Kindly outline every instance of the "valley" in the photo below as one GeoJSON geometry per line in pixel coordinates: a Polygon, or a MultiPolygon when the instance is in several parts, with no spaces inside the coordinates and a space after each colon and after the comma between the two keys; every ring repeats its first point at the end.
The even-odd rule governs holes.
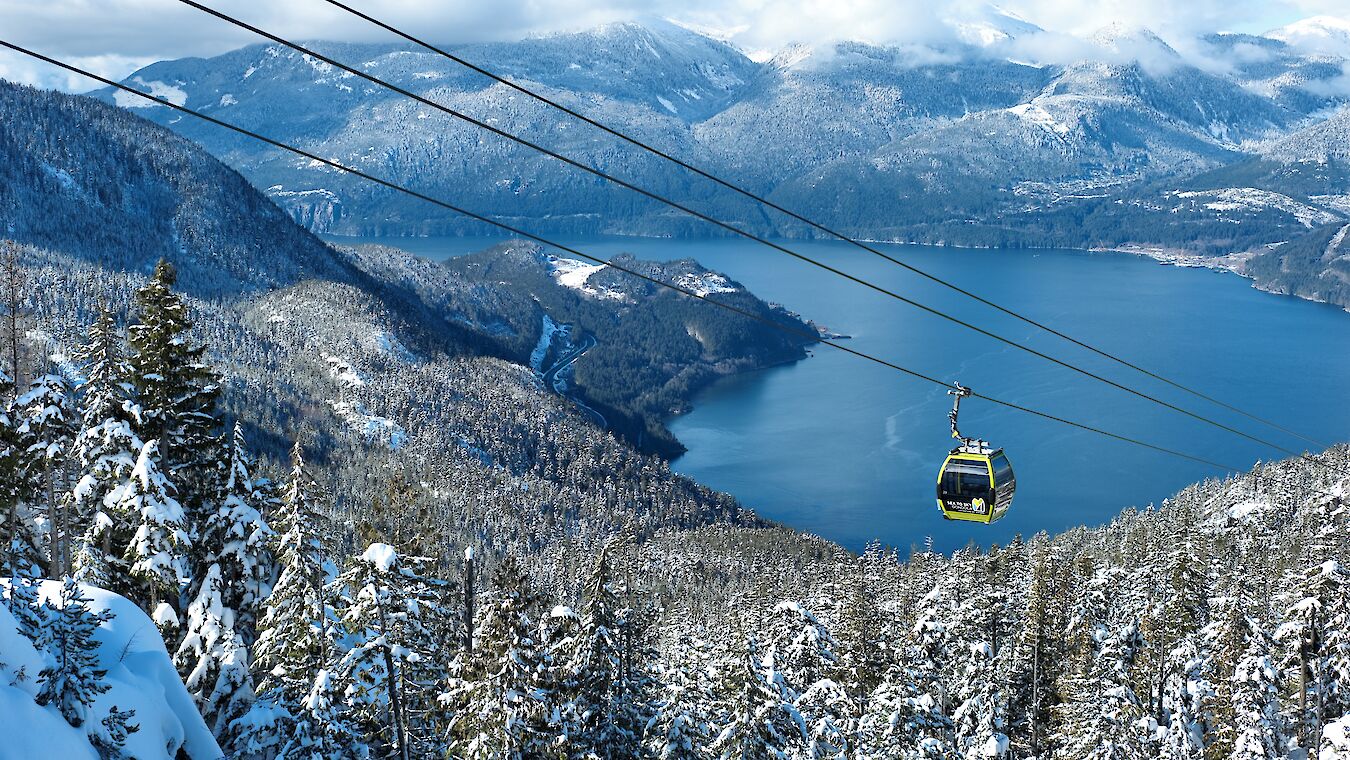
{"type": "Polygon", "coordinates": [[[1350,756],[1350,328],[1350,161],[1345,148],[1350,21],[1315,17],[1256,34],[1210,33],[1176,48],[1145,28],[1114,24],[1067,36],[987,5],[914,43],[819,41],[750,52],[671,20],[643,19],[455,46],[459,52],[852,235],[918,270],[908,270],[699,180],[417,48],[384,42],[312,42],[319,49],[655,189],[853,277],[852,282],[743,239],[721,237],[658,204],[478,134],[282,46],[192,47],[201,57],[69,61],[132,68],[131,85],[312,151],[286,154],[118,90],[77,95],[0,81],[0,730],[0,753],[142,760],[453,758],[457,760],[1342,760],[1350,756]],[[991,526],[941,521],[933,481],[955,429],[951,382],[968,387],[960,428],[1007,450],[1020,483],[1009,515],[991,526]],[[452,201],[564,247],[499,235],[448,213],[452,201]],[[1125,370],[1116,353],[1176,381],[1125,370]]]}

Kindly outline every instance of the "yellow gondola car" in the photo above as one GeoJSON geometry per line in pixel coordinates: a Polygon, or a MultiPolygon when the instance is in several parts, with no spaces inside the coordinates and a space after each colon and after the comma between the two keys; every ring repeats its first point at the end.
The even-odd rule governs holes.
{"type": "Polygon", "coordinates": [[[963,436],[958,429],[958,418],[961,399],[972,395],[972,390],[959,384],[947,392],[954,397],[953,407],[949,415],[952,437],[963,443],[950,451],[939,472],[937,482],[937,501],[944,518],[988,524],[996,521],[1005,515],[1012,503],[1016,482],[1012,467],[1002,449],[992,450],[985,441],[963,436]]]}
{"type": "Polygon", "coordinates": [[[945,518],[989,524],[996,521],[1005,515],[1012,503],[1016,482],[1010,462],[1001,449],[992,451],[985,449],[974,451],[963,446],[953,450],[947,457],[938,475],[937,488],[938,504],[945,518]]]}

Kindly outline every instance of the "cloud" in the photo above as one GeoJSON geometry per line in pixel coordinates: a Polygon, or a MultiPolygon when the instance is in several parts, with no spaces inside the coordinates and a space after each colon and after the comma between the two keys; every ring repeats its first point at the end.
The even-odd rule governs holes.
{"type": "MultiPolygon", "coordinates": [[[[774,51],[796,42],[826,50],[833,41],[852,40],[897,46],[911,62],[942,55],[961,38],[952,21],[1001,24],[1008,20],[983,0],[585,0],[347,0],[359,9],[437,42],[449,44],[514,39],[551,32],[580,30],[604,23],[658,16],[716,31],[745,50],[774,51]]],[[[113,77],[123,77],[147,61],[188,56],[209,56],[258,41],[255,36],[174,0],[6,0],[0,10],[0,37],[64,59],[77,60],[113,77]]],[[[1264,30],[1311,13],[1334,11],[1340,0],[1002,0],[1000,8],[1044,29],[1013,45],[1030,59],[1050,62],[1092,55],[1080,37],[1110,23],[1151,29],[1186,54],[1195,36],[1222,29],[1264,30]]],[[[372,42],[389,40],[391,36],[321,0],[258,3],[254,0],[201,0],[208,5],[289,38],[372,42]]],[[[46,86],[85,89],[78,81],[12,55],[0,57],[0,76],[46,86]]],[[[1152,58],[1152,51],[1123,51],[1152,58]]]]}

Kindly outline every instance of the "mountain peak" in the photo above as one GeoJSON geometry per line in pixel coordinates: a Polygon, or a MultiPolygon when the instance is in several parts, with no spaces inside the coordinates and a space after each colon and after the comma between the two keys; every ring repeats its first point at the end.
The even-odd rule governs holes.
{"type": "Polygon", "coordinates": [[[1090,37],[1091,42],[1111,52],[1135,55],[1141,55],[1147,52],[1156,52],[1163,53],[1170,57],[1179,57],[1179,53],[1154,32],[1144,27],[1127,25],[1120,22],[1113,22],[1096,30],[1090,37]]]}
{"type": "Polygon", "coordinates": [[[992,4],[985,4],[973,10],[947,16],[944,20],[945,24],[950,27],[961,42],[976,47],[987,47],[1022,36],[1043,32],[1042,28],[1014,13],[992,4]]]}
{"type": "Polygon", "coordinates": [[[1350,56],[1350,19],[1327,15],[1320,15],[1303,19],[1267,32],[1264,36],[1268,38],[1278,40],[1303,51],[1350,56]]]}

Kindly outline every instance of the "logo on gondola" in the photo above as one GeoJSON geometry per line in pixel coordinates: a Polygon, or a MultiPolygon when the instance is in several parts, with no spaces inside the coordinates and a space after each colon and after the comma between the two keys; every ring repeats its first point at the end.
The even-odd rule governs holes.
{"type": "Polygon", "coordinates": [[[970,502],[964,502],[950,501],[946,503],[947,509],[951,511],[973,514],[988,514],[987,504],[983,498],[977,498],[970,502]]]}

